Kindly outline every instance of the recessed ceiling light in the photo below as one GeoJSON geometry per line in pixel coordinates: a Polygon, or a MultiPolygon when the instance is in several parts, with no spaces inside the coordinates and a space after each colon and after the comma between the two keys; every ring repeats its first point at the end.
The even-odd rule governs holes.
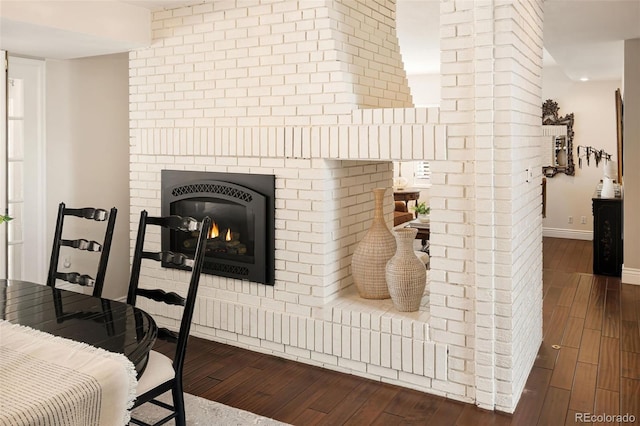
{"type": "Polygon", "coordinates": [[[589,81],[589,78],[587,77],[583,77],[579,79],[581,80],[580,81],[584,82],[589,81]]]}

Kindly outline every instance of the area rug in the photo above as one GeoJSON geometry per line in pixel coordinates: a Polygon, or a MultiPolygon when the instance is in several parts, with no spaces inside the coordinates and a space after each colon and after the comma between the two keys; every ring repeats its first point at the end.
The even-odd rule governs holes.
{"type": "MultiPolygon", "coordinates": [[[[250,412],[238,409],[216,402],[185,393],[185,403],[186,421],[187,425],[210,426],[233,426],[256,425],[279,426],[286,426],[287,424],[265,417],[254,414],[250,412]]],[[[168,411],[154,405],[147,403],[137,408],[132,411],[132,417],[148,423],[156,421],[168,414],[168,411]]],[[[166,393],[158,399],[172,404],[170,393],[166,393]]],[[[167,425],[176,425],[173,420],[167,423],[167,425]]]]}

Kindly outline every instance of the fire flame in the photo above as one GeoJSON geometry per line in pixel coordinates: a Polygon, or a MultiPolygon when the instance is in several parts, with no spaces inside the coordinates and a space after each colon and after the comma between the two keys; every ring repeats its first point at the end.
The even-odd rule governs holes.
{"type": "Polygon", "coordinates": [[[219,230],[218,225],[214,222],[212,225],[211,230],[210,228],[208,238],[215,238],[219,236],[219,230]]]}
{"type": "MultiPolygon", "coordinates": [[[[212,239],[216,238],[220,236],[220,232],[218,224],[214,222],[213,221],[211,229],[209,230],[208,239],[212,239]]],[[[232,239],[232,234],[230,229],[229,228],[225,234],[225,241],[231,241],[232,239]]]]}

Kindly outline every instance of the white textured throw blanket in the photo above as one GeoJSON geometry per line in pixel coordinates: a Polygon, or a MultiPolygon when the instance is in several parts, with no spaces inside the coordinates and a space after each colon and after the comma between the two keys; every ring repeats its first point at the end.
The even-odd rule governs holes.
{"type": "Polygon", "coordinates": [[[0,320],[0,425],[53,425],[58,426],[123,425],[129,422],[129,411],[135,398],[136,374],[134,366],[124,355],[112,353],[105,350],[0,320]]]}

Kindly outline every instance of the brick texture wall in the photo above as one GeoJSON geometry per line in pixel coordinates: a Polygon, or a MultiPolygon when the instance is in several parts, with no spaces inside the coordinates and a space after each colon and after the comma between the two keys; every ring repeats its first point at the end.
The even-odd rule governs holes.
{"type": "MultiPolygon", "coordinates": [[[[131,237],[133,245],[140,209],[160,213],[160,173],[162,169],[271,174],[276,176],[276,280],[274,287],[219,277],[203,275],[193,329],[200,336],[493,408],[512,412],[536,353],[541,323],[541,224],[539,216],[539,173],[526,183],[524,166],[539,171],[539,115],[540,3],[533,0],[515,6],[510,3],[443,1],[441,15],[442,108],[413,108],[395,33],[395,0],[308,0],[223,0],[153,13],[153,46],[130,53],[131,237]],[[432,224],[430,290],[417,313],[398,313],[389,301],[367,301],[355,295],[350,270],[351,255],[371,223],[374,187],[392,188],[392,160],[432,160],[432,224]]],[[[143,267],[141,285],[152,283],[172,291],[187,281],[182,271],[143,267]]],[[[165,325],[176,325],[176,312],[144,306],[165,325]]],[[[391,226],[393,203],[390,189],[385,197],[385,213],[391,226]]]]}
{"type": "Polygon", "coordinates": [[[506,2],[493,1],[481,2],[450,1],[441,3],[442,93],[441,122],[448,125],[448,162],[433,162],[432,171],[436,184],[431,190],[432,220],[432,267],[439,271],[431,274],[431,322],[433,339],[449,344],[449,379],[456,385],[451,392],[460,392],[483,408],[512,412],[519,398],[541,342],[542,276],[540,197],[540,128],[542,41],[542,6],[540,1],[506,2]]]}

